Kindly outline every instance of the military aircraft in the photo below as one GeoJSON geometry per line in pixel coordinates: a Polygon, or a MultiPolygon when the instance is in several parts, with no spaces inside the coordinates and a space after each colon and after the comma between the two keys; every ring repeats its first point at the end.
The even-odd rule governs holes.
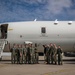
{"type": "Polygon", "coordinates": [[[64,52],[71,51],[69,52],[73,51],[71,52],[75,51],[75,21],[60,21],[54,20],[56,21],[31,21],[21,22],[17,22],[1,23],[0,26],[0,48],[1,46],[0,54],[0,56],[2,52],[5,51],[10,51],[10,48],[13,46],[11,45],[15,43],[19,44],[23,44],[25,42],[32,42],[34,45],[35,43],[39,46],[38,47],[39,52],[43,52],[43,46],[41,45],[47,44],[54,43],[58,46],[59,45],[62,47],[63,51],[64,52]]]}

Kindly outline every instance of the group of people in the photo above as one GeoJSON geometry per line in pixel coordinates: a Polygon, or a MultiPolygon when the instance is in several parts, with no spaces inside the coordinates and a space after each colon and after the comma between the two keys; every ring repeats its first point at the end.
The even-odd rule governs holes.
{"type": "MultiPolygon", "coordinates": [[[[13,44],[13,47],[11,49],[11,59],[12,65],[13,63],[16,64],[14,63],[20,64],[24,64],[22,63],[28,64],[26,63],[30,64],[34,64],[38,63],[39,58],[38,51],[36,43],[34,47],[32,43],[31,45],[30,43],[28,44],[21,44],[23,45],[20,44],[16,45],[18,44],[13,44]]],[[[44,49],[44,59],[46,64],[55,64],[62,65],[62,50],[60,46],[57,47],[56,44],[52,44],[52,43],[49,45],[43,45],[44,49]]]]}
{"type": "Polygon", "coordinates": [[[55,64],[62,65],[62,50],[60,46],[60,44],[57,48],[56,44],[52,44],[52,43],[49,45],[43,45],[44,49],[44,55],[45,63],[50,64],[55,64]]]}
{"type": "Polygon", "coordinates": [[[16,64],[14,63],[20,64],[24,64],[22,63],[28,64],[26,63],[30,64],[33,63],[31,64],[38,63],[38,54],[36,44],[34,48],[32,44],[24,44],[20,45],[19,43],[19,45],[15,44],[14,43],[13,48],[11,48],[11,61],[13,65],[13,63],[16,64]]]}

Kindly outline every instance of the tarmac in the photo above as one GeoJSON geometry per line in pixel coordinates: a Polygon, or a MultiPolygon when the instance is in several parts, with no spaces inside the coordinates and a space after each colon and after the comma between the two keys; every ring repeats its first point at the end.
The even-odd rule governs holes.
{"type": "MultiPolygon", "coordinates": [[[[3,60],[5,61],[0,61],[0,75],[75,75],[75,59],[74,61],[70,60],[72,61],[68,60],[69,61],[63,61],[63,65],[59,65],[45,64],[44,61],[41,61],[40,59],[39,64],[11,64],[11,61],[9,61],[3,60]]],[[[43,57],[39,58],[41,59],[43,57]]],[[[70,57],[69,59],[71,59],[70,57]]]]}

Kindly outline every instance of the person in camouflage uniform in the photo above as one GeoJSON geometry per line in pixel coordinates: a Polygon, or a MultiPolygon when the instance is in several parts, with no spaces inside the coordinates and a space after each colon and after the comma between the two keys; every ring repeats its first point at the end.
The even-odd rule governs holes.
{"type": "Polygon", "coordinates": [[[26,49],[27,45],[22,45],[23,51],[24,51],[23,56],[24,60],[23,58],[25,65],[26,63],[26,59],[27,47],[26,49]]]}
{"type": "Polygon", "coordinates": [[[53,59],[54,61],[53,57],[54,53],[53,44],[51,42],[49,52],[50,56],[51,64],[53,64],[53,59]]]}
{"type": "Polygon", "coordinates": [[[38,64],[39,62],[38,63],[39,58],[38,51],[37,44],[35,44],[35,63],[38,64]]]}
{"type": "Polygon", "coordinates": [[[11,59],[12,65],[14,63],[15,65],[16,59],[16,44],[13,44],[13,48],[11,48],[11,59]]]}
{"type": "Polygon", "coordinates": [[[18,47],[20,54],[20,64],[24,63],[23,62],[23,50],[22,45],[19,44],[19,49],[18,47]]]}
{"type": "Polygon", "coordinates": [[[35,50],[32,44],[31,45],[30,49],[31,51],[31,63],[34,64],[35,62],[35,50]]]}
{"type": "Polygon", "coordinates": [[[53,55],[54,53],[53,57],[54,55],[54,63],[57,64],[57,48],[56,44],[53,44],[54,51],[53,55]]]}

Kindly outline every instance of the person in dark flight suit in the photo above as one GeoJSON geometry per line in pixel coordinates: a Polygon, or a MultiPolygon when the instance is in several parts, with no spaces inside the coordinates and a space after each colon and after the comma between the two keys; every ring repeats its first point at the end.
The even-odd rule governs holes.
{"type": "Polygon", "coordinates": [[[46,63],[49,64],[50,64],[50,52],[49,45],[47,45],[46,50],[46,63]]]}
{"type": "Polygon", "coordinates": [[[44,49],[44,59],[46,64],[47,60],[46,62],[47,59],[47,55],[46,57],[47,49],[47,45],[43,45],[44,49]]]}
{"type": "Polygon", "coordinates": [[[17,64],[20,64],[20,56],[19,45],[17,45],[17,64]]]}
{"type": "Polygon", "coordinates": [[[28,62],[28,64],[31,64],[31,53],[30,48],[30,44],[28,44],[27,51],[27,58],[26,58],[28,62]]]}
{"type": "Polygon", "coordinates": [[[60,46],[60,44],[57,49],[58,59],[58,65],[62,65],[62,50],[60,46]]]}

